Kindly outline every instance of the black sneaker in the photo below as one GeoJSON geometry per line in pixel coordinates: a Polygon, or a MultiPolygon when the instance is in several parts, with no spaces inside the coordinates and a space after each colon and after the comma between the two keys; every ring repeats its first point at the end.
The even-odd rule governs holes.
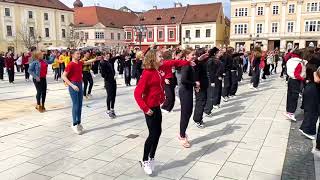
{"type": "Polygon", "coordinates": [[[114,110],[110,110],[112,111],[110,112],[115,119],[117,117],[114,110]]]}
{"type": "Polygon", "coordinates": [[[200,129],[204,129],[205,127],[204,126],[204,122],[202,121],[200,122],[196,122],[196,126],[200,129]]]}

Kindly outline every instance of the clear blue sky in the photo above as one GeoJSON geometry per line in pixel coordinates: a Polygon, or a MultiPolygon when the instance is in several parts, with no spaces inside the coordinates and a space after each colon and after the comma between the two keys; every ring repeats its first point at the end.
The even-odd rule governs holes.
{"type": "MultiPolygon", "coordinates": [[[[230,0],[177,0],[127,0],[81,0],[84,4],[86,6],[95,5],[93,4],[98,4],[101,6],[103,6],[111,8],[115,8],[117,9],[123,6],[126,6],[136,11],[139,11],[151,9],[154,5],[156,5],[160,8],[164,8],[173,7],[174,2],[180,2],[184,5],[189,4],[197,4],[208,3],[219,2],[223,2],[225,14],[229,17],[230,17],[230,0]]],[[[73,7],[73,2],[76,0],[59,0],[64,3],[70,7],[73,7]]]]}

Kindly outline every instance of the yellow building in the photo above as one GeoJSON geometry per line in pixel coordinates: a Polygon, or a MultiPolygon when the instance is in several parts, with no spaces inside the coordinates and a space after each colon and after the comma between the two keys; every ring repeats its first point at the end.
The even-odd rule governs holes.
{"type": "Polygon", "coordinates": [[[28,46],[36,46],[40,49],[44,49],[50,47],[66,47],[70,38],[70,24],[72,24],[74,19],[72,10],[58,0],[41,0],[37,1],[31,0],[16,0],[14,1],[0,1],[0,51],[6,52],[6,51],[10,50],[18,53],[26,51],[28,46]]]}
{"type": "Polygon", "coordinates": [[[231,0],[231,46],[236,47],[244,46],[246,50],[250,50],[254,44],[262,44],[264,50],[269,49],[279,48],[283,51],[294,46],[302,48],[313,45],[316,46],[320,44],[320,1],[314,0],[262,0],[258,1],[238,0],[231,0]]]}

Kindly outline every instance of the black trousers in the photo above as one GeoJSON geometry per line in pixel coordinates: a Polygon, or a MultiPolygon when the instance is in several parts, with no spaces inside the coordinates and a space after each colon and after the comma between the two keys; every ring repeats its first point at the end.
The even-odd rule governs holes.
{"type": "Polygon", "coordinates": [[[246,65],[243,65],[243,72],[246,73],[248,68],[248,64],[244,64],[246,65]]]}
{"type": "Polygon", "coordinates": [[[160,137],[162,132],[162,126],[161,128],[162,122],[162,116],[160,107],[155,107],[150,109],[153,111],[153,115],[151,116],[145,114],[146,121],[148,128],[149,132],[149,136],[147,138],[145,142],[144,149],[143,161],[148,161],[149,157],[154,159],[160,137]]]}
{"type": "Polygon", "coordinates": [[[3,80],[4,72],[4,68],[2,67],[0,67],[0,79],[3,80]]]}
{"type": "Polygon", "coordinates": [[[34,78],[33,81],[36,88],[37,93],[36,95],[37,105],[42,105],[44,106],[46,98],[47,87],[47,83],[46,78],[42,78],[41,77],[40,82],[37,82],[34,78]]]}
{"type": "Polygon", "coordinates": [[[57,69],[53,69],[54,73],[54,80],[58,80],[59,76],[59,68],[55,68],[57,69]]]}
{"type": "Polygon", "coordinates": [[[91,73],[87,71],[83,71],[83,79],[84,85],[83,96],[86,96],[88,94],[92,94],[91,93],[93,86],[93,79],[91,73]],[[88,83],[89,85],[88,93],[87,93],[88,83]]]}
{"type": "Polygon", "coordinates": [[[215,82],[213,102],[213,105],[218,106],[216,105],[220,105],[221,101],[222,89],[222,80],[216,79],[215,82]]]}
{"type": "Polygon", "coordinates": [[[8,71],[8,75],[9,81],[10,83],[14,82],[14,69],[12,69],[8,70],[10,69],[6,70],[8,71]]]}
{"type": "Polygon", "coordinates": [[[124,69],[125,81],[126,86],[127,85],[131,85],[131,68],[129,67],[125,67],[124,69]]]}
{"type": "Polygon", "coordinates": [[[196,100],[193,119],[195,122],[202,122],[203,120],[203,116],[204,110],[207,100],[207,89],[200,89],[200,91],[199,92],[195,92],[196,100]]]}
{"type": "Polygon", "coordinates": [[[209,86],[207,90],[207,99],[206,104],[204,110],[205,113],[207,114],[211,114],[212,108],[213,110],[214,96],[214,88],[213,86],[209,86]]]}
{"type": "Polygon", "coordinates": [[[60,63],[59,66],[59,78],[61,78],[61,75],[64,73],[65,65],[64,63],[60,63]]]}
{"type": "Polygon", "coordinates": [[[113,81],[105,81],[105,86],[107,94],[107,98],[106,101],[107,105],[107,109],[108,111],[112,109],[114,109],[116,97],[117,85],[116,81],[115,80],[113,81]]]}
{"type": "Polygon", "coordinates": [[[29,66],[29,64],[25,64],[24,67],[25,75],[25,79],[29,79],[30,75],[28,72],[29,66]]]}
{"type": "Polygon", "coordinates": [[[187,89],[183,87],[180,87],[179,90],[179,94],[181,106],[180,125],[180,136],[183,138],[185,138],[186,134],[186,130],[188,126],[190,118],[192,114],[193,108],[193,89],[187,89]]]}
{"type": "Polygon", "coordinates": [[[176,85],[174,84],[172,79],[170,79],[170,84],[165,84],[164,88],[165,92],[166,99],[165,100],[161,108],[170,112],[173,108],[175,103],[175,89],[176,85]]]}
{"type": "Polygon", "coordinates": [[[300,85],[301,85],[300,81],[295,79],[289,78],[288,82],[287,97],[286,111],[290,113],[295,113],[295,112],[297,108],[298,101],[300,90],[300,85]]]}
{"type": "Polygon", "coordinates": [[[233,96],[235,95],[238,89],[238,80],[237,71],[232,71],[231,74],[231,82],[230,95],[233,96]]]}
{"type": "Polygon", "coordinates": [[[243,78],[243,69],[240,65],[238,68],[237,75],[238,73],[237,78],[238,82],[241,82],[243,78]]]}
{"type": "Polygon", "coordinates": [[[282,70],[280,76],[281,77],[283,77],[284,74],[287,74],[285,73],[286,71],[286,65],[284,64],[282,64],[282,70]]]}
{"type": "Polygon", "coordinates": [[[319,116],[319,93],[320,93],[315,83],[308,83],[305,87],[303,95],[304,105],[304,119],[302,124],[300,128],[302,130],[306,133],[311,135],[315,135],[316,133],[316,127],[319,116]]]}
{"type": "Polygon", "coordinates": [[[224,82],[223,92],[222,96],[224,97],[228,97],[230,95],[231,85],[231,72],[229,71],[225,73],[224,82]]]}
{"type": "Polygon", "coordinates": [[[257,88],[259,86],[260,78],[260,69],[259,68],[255,68],[252,72],[252,76],[253,74],[252,79],[253,87],[257,88]]]}

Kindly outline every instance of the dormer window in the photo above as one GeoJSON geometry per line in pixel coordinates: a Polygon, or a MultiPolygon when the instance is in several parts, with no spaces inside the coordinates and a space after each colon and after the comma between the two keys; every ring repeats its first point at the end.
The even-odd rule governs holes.
{"type": "Polygon", "coordinates": [[[157,17],[157,19],[159,22],[162,18],[161,17],[157,17]]]}
{"type": "Polygon", "coordinates": [[[174,20],[175,20],[175,16],[173,16],[169,19],[174,20]]]}

